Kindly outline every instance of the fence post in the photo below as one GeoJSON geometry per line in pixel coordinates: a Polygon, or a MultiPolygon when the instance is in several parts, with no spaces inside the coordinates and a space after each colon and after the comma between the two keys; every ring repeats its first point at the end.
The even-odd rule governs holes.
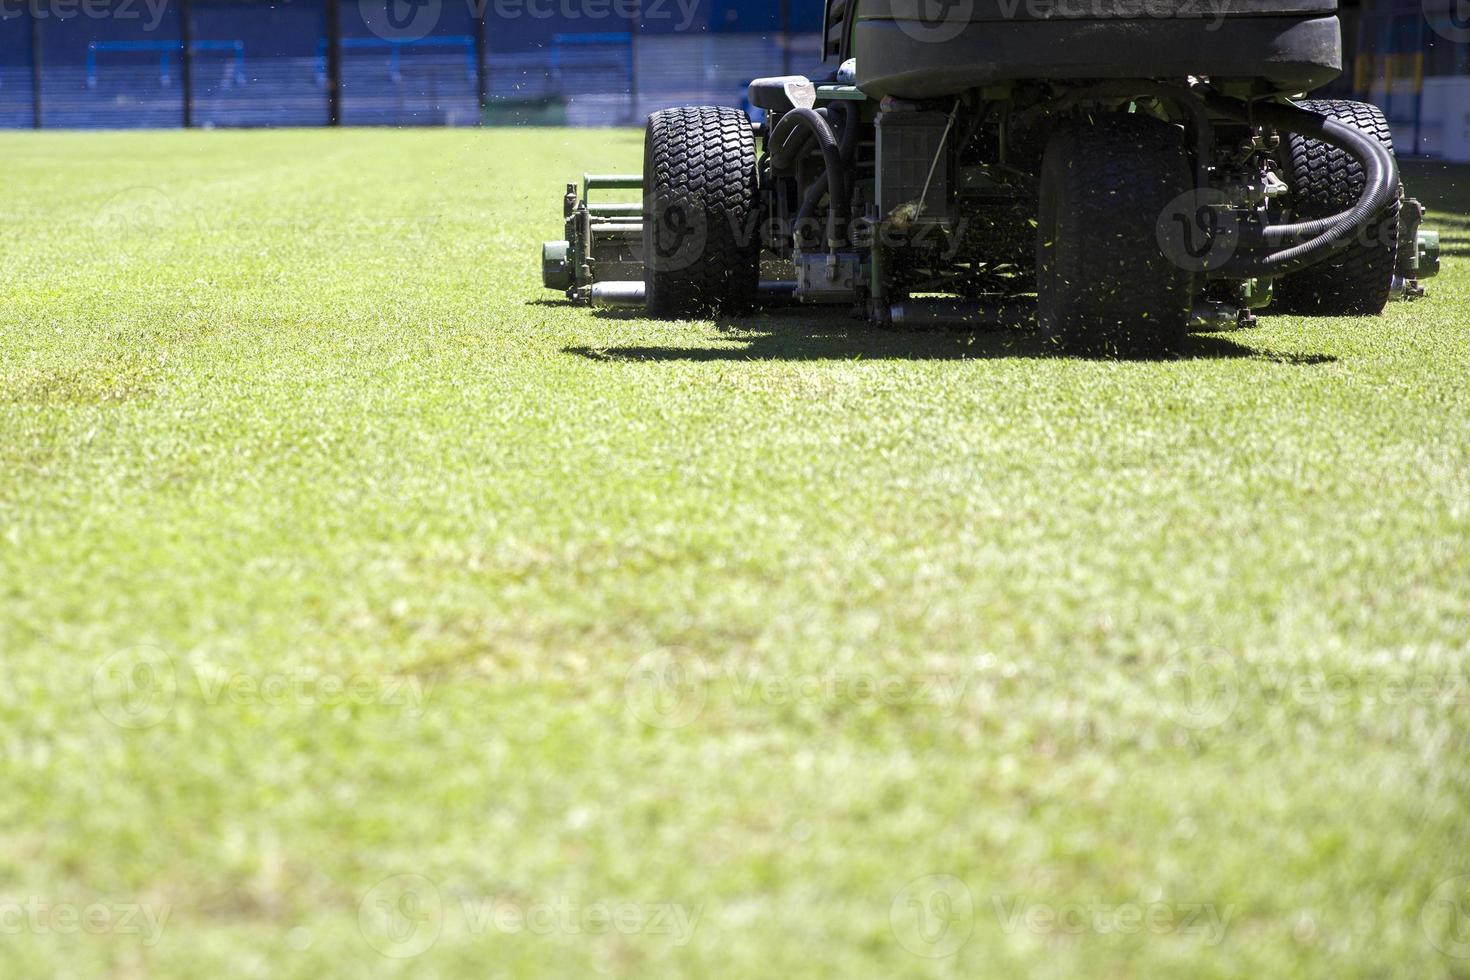
{"type": "Polygon", "coordinates": [[[33,101],[33,123],[35,129],[41,129],[43,124],[42,39],[41,19],[35,16],[34,10],[29,11],[31,30],[31,58],[33,101]]]}
{"type": "MultiPolygon", "coordinates": [[[[1413,74],[1414,98],[1413,148],[1411,155],[1416,157],[1421,156],[1423,112],[1423,87],[1425,51],[1427,47],[1425,33],[1428,27],[1427,18],[1422,16],[1416,19],[1416,55],[1413,74]]],[[[1430,51],[1435,50],[1429,46],[1430,51]]],[[[1435,66],[1431,65],[1431,71],[1435,66]]]]}
{"type": "Polygon", "coordinates": [[[636,0],[629,12],[629,59],[628,80],[630,107],[628,123],[637,122],[639,113],[637,59],[638,61],[638,41],[642,19],[642,0],[636,0]]]}
{"type": "Polygon", "coordinates": [[[477,125],[484,125],[486,116],[488,97],[488,80],[487,76],[488,54],[487,49],[486,2],[477,2],[475,6],[475,42],[477,81],[477,98],[478,110],[477,125]]]}
{"type": "Polygon", "coordinates": [[[781,0],[779,9],[780,23],[780,42],[782,50],[782,75],[791,75],[791,38],[790,21],[791,9],[790,0],[781,0]]]}
{"type": "Polygon", "coordinates": [[[193,100],[193,55],[191,9],[190,0],[179,0],[181,57],[182,93],[182,124],[184,128],[192,128],[193,122],[192,104],[193,100]]]}
{"type": "Polygon", "coordinates": [[[329,126],[341,126],[342,85],[341,80],[341,41],[340,0],[326,0],[327,62],[329,126]]]}

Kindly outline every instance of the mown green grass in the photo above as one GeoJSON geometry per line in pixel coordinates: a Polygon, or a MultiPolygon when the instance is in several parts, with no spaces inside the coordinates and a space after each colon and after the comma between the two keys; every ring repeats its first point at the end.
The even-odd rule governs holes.
{"type": "Polygon", "coordinates": [[[666,323],[566,307],[538,287],[537,244],[558,234],[561,183],[585,170],[637,168],[641,136],[632,132],[249,132],[0,136],[0,641],[0,974],[365,975],[1403,976],[1470,976],[1470,734],[1470,320],[1470,172],[1418,166],[1408,176],[1448,232],[1445,271],[1427,299],[1363,320],[1268,318],[1252,332],[1199,338],[1181,359],[1119,363],[1047,357],[1030,333],[892,332],[797,311],[730,324],[666,323]],[[95,933],[25,908],[103,907],[95,933]]]}

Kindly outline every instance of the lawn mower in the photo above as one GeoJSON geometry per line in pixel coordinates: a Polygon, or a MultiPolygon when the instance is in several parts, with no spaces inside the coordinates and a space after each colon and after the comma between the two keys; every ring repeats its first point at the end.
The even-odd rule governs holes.
{"type": "Polygon", "coordinates": [[[1378,314],[1392,297],[1414,298],[1438,268],[1438,235],[1420,227],[1425,209],[1403,193],[1386,117],[1372,104],[1302,97],[1340,74],[1342,40],[1333,0],[827,0],[822,73],[754,79],[744,108],[684,107],[656,111],[647,120],[642,175],[589,174],[565,188],[565,238],[543,246],[543,283],[593,306],[639,306],[660,317],[741,316],[765,304],[841,304],[880,325],[1036,323],[1046,338],[1069,350],[1120,354],[1168,351],[1189,332],[1250,326],[1260,310],[1335,316],[1378,314]],[[638,192],[639,201],[603,201],[615,190],[638,192]]]}

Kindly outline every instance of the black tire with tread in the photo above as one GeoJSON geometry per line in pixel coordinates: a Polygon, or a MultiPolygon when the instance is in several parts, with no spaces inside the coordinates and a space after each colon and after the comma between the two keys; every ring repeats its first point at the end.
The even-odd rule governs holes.
{"type": "MultiPolygon", "coordinates": [[[[1276,281],[1273,310],[1282,313],[1327,316],[1378,315],[1389,299],[1396,260],[1400,203],[1397,199],[1344,250],[1312,266],[1276,281]]],[[[1294,221],[1328,217],[1350,208],[1366,187],[1364,167],[1348,153],[1320,141],[1295,134],[1287,134],[1278,156],[1291,192],[1294,221]]],[[[1391,130],[1382,110],[1369,104],[1344,100],[1297,100],[1296,105],[1360,129],[1393,150],[1391,130]]]]}
{"type": "Polygon", "coordinates": [[[726,107],[683,107],[657,111],[648,117],[645,135],[643,220],[648,250],[645,263],[646,306],[650,314],[669,317],[748,312],[755,304],[759,275],[759,209],[756,147],[750,121],[743,111],[726,107]]]}
{"type": "Polygon", "coordinates": [[[1166,352],[1181,343],[1187,334],[1195,290],[1194,273],[1169,260],[1160,246],[1156,229],[1159,216],[1194,184],[1181,130],[1160,120],[1138,114],[1118,114],[1062,123],[1050,137],[1043,157],[1037,242],[1038,313],[1043,335],[1068,351],[1095,355],[1126,356],[1166,352]]]}

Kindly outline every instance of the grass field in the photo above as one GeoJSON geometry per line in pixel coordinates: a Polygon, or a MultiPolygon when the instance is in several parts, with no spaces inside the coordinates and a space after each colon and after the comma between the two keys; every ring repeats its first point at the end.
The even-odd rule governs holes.
{"type": "Polygon", "coordinates": [[[1032,333],[891,332],[797,311],[730,324],[665,323],[568,307],[538,286],[537,245],[558,235],[561,183],[585,170],[637,169],[636,132],[309,132],[3,135],[0,240],[0,970],[4,975],[626,975],[1470,977],[1470,518],[1470,169],[1405,168],[1446,235],[1445,273],[1426,299],[1365,320],[1266,318],[1254,332],[1199,337],[1182,359],[1127,363],[1047,357],[1032,333]]]}

